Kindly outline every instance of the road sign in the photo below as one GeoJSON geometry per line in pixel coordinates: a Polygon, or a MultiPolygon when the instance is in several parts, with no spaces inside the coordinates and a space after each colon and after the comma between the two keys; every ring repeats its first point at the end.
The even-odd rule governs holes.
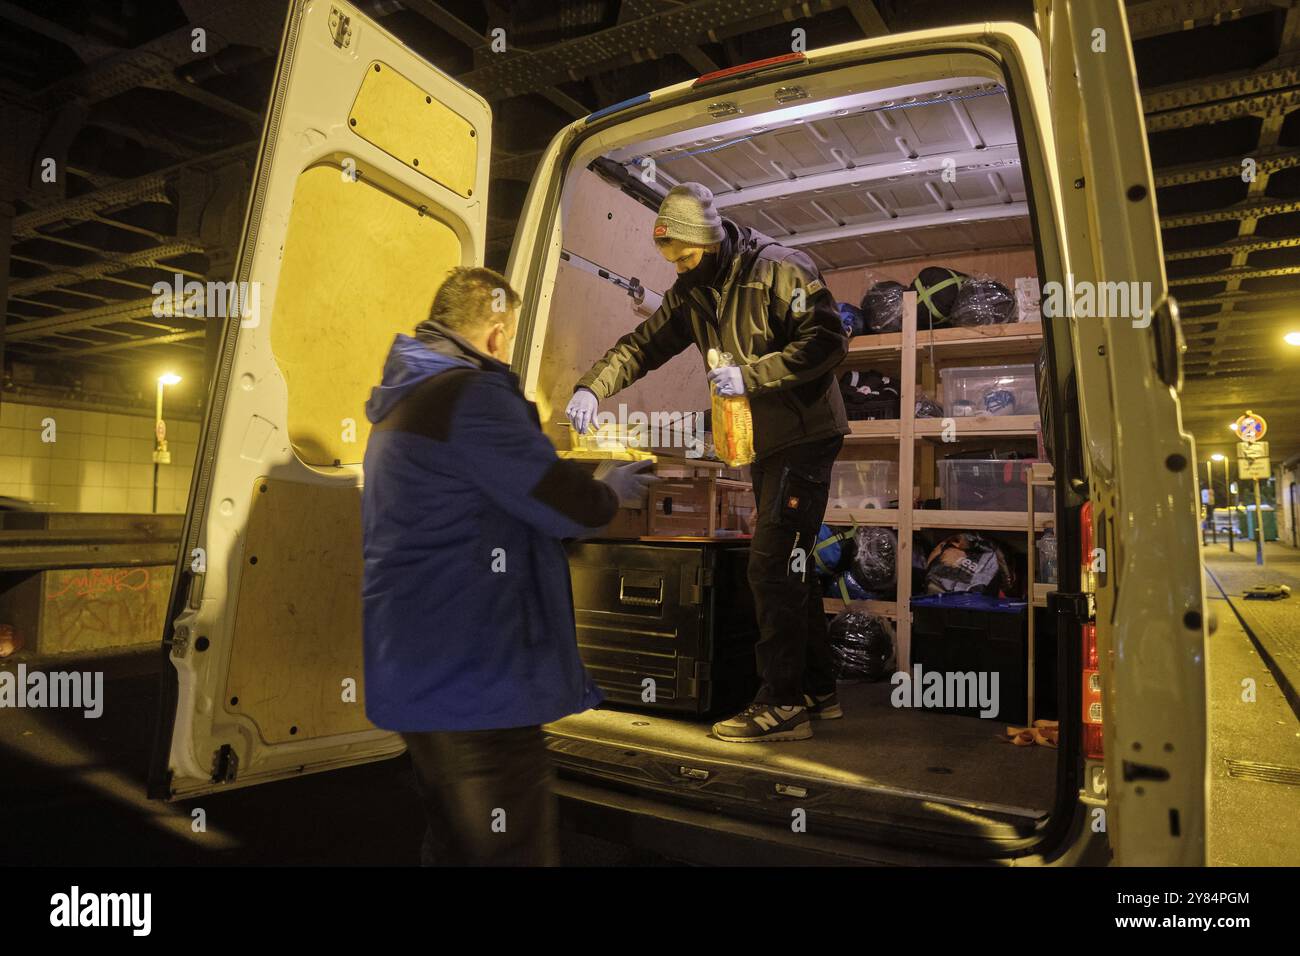
{"type": "Polygon", "coordinates": [[[1236,420],[1235,427],[1236,432],[1241,442],[1252,443],[1262,439],[1267,430],[1266,420],[1261,416],[1249,411],[1240,417],[1236,420]]]}
{"type": "Polygon", "coordinates": [[[1242,442],[1237,445],[1237,455],[1238,459],[1254,460],[1261,459],[1268,459],[1270,455],[1269,448],[1269,443],[1266,441],[1259,441],[1255,442],[1242,442]]]}
{"type": "Polygon", "coordinates": [[[1266,458],[1256,459],[1239,458],[1238,463],[1238,479],[1249,480],[1253,479],[1260,480],[1271,478],[1270,461],[1266,458]]]}

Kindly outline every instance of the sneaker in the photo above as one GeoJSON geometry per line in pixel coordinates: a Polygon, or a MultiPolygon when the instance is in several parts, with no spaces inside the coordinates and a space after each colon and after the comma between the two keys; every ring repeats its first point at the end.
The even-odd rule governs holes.
{"type": "Polygon", "coordinates": [[[825,695],[804,695],[805,703],[809,716],[813,719],[838,719],[844,716],[843,711],[839,703],[837,693],[833,691],[825,695]]]}
{"type": "Polygon", "coordinates": [[[714,737],[729,742],[753,742],[809,739],[813,735],[807,708],[800,706],[780,706],[758,703],[754,703],[732,718],[715,724],[712,729],[714,737]]]}

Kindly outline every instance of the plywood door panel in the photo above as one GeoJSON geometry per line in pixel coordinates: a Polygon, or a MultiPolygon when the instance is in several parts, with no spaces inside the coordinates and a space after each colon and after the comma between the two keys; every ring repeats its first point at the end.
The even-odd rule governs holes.
{"type": "Polygon", "coordinates": [[[360,488],[311,484],[264,478],[255,486],[248,524],[235,620],[234,642],[224,707],[252,719],[266,743],[275,743],[371,729],[365,717],[362,681],[361,598],[362,572],[360,488]],[[356,702],[343,701],[343,682],[350,677],[357,682],[356,702]]]}

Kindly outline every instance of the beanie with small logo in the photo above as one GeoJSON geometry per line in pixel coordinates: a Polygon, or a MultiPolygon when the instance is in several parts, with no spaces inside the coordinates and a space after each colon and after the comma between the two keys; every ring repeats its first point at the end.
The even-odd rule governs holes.
{"type": "Polygon", "coordinates": [[[687,244],[704,246],[720,242],[725,238],[722,220],[713,203],[713,195],[709,189],[699,183],[687,182],[673,187],[662,200],[654,226],[653,235],[655,239],[675,239],[687,244]]]}

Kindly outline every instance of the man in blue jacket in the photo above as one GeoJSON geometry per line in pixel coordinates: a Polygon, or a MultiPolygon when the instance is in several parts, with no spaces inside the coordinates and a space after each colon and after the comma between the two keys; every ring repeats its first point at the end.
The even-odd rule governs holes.
{"type": "Polygon", "coordinates": [[[591,708],[602,700],[578,656],[567,558],[560,539],[590,534],[609,523],[621,503],[639,503],[651,476],[639,472],[644,462],[616,468],[602,481],[557,455],[508,365],[520,301],[503,276],[486,268],[452,269],[414,337],[398,334],[365,411],[373,426],[364,458],[363,510],[365,699],[367,716],[376,726],[400,732],[408,747],[429,824],[421,861],[441,865],[494,864],[550,865],[559,861],[551,764],[539,725],[591,708]]]}

